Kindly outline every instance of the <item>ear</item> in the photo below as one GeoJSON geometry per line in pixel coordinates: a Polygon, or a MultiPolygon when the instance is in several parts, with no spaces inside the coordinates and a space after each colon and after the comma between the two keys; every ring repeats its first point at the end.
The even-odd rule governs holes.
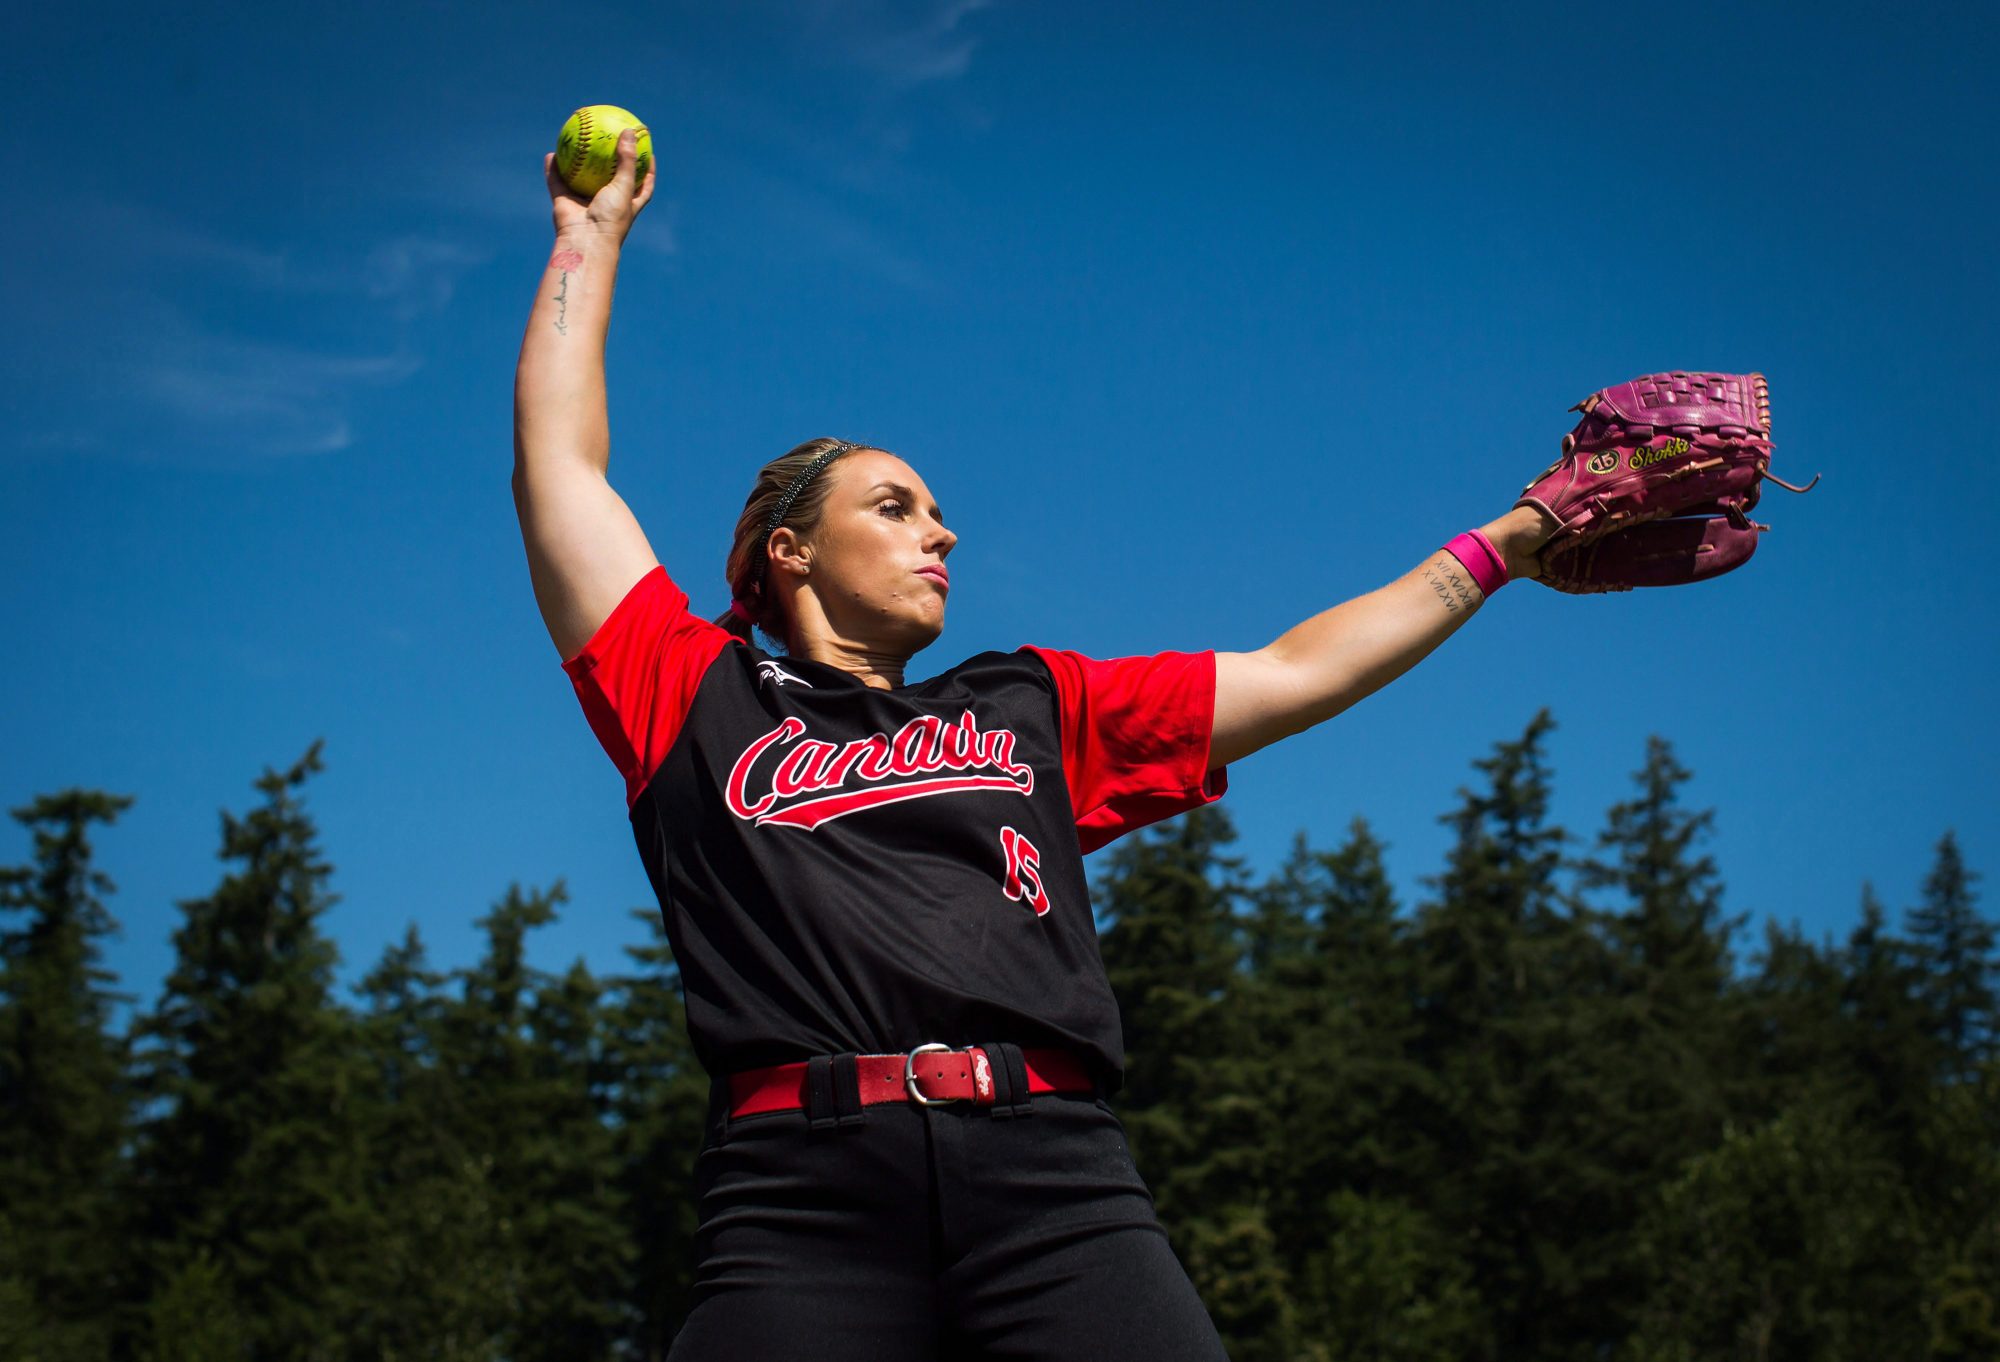
{"type": "Polygon", "coordinates": [[[769,542],[769,551],[772,569],[789,572],[801,576],[806,575],[810,570],[811,549],[799,537],[792,527],[782,526],[774,531],[769,542]]]}

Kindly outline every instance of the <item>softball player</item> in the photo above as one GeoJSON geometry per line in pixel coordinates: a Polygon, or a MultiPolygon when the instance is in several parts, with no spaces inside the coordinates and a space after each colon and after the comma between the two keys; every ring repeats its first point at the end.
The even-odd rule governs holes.
{"type": "Polygon", "coordinates": [[[918,470],[885,449],[827,439],[808,441],[763,468],[746,503],[726,567],[733,604],[718,621],[695,615],[607,478],[603,351],[618,252],[655,179],[636,185],[629,132],[615,181],[585,203],[547,167],[557,238],[529,323],[517,374],[515,494],[536,600],[593,732],[622,775],[628,814],[683,980],[689,1038],[712,1083],[706,1137],[697,1159],[696,1301],[671,1356],[702,1361],[800,1356],[885,1362],[946,1357],[1222,1359],[1218,1334],[1168,1243],[1108,1098],[1124,1081],[1118,1011],[1098,951],[1081,856],[1125,832],[1222,796],[1229,762],[1332,715],[1401,674],[1454,631],[1509,573],[1531,573],[1544,532],[1538,512],[1519,509],[1441,550],[1394,584],[1315,616],[1256,653],[1174,652],[1106,660],[1039,646],[981,654],[915,684],[904,666],[943,629],[955,535],[918,470]],[[753,624],[785,649],[756,647],[753,624]]]}

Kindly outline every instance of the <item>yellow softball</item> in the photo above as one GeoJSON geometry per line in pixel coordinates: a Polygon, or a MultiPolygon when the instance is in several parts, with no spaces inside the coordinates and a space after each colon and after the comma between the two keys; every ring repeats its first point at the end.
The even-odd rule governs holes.
{"type": "Polygon", "coordinates": [[[628,127],[638,128],[634,188],[635,194],[643,184],[653,159],[649,129],[627,109],[609,105],[595,105],[577,109],[563,125],[557,140],[556,168],[567,185],[576,192],[589,198],[613,179],[617,169],[617,138],[628,127]]]}

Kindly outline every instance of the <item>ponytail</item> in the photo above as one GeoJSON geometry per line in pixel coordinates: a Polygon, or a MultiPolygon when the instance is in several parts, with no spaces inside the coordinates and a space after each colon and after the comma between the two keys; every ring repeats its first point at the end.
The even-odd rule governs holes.
{"type": "Polygon", "coordinates": [[[732,600],[731,608],[711,621],[733,636],[745,642],[754,644],[754,624],[739,608],[739,601],[732,600]]]}

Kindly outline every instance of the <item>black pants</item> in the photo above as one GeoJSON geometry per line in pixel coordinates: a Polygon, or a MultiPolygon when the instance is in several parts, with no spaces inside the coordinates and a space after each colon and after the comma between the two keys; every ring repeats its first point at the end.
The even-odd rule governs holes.
{"type": "Polygon", "coordinates": [[[1089,1359],[1093,1362],[1228,1362],[1217,1331],[1167,1240],[1110,1105],[1094,1094],[1006,1092],[1006,1063],[988,1046],[1003,1092],[997,1105],[891,1103],[859,1107],[847,1067],[842,1086],[822,1084],[813,1108],[727,1118],[718,1082],[706,1139],[694,1168],[697,1211],[695,1305],[672,1346],[669,1362],[727,1362],[804,1357],[826,1362],[956,1362],[960,1359],[1089,1359]]]}

